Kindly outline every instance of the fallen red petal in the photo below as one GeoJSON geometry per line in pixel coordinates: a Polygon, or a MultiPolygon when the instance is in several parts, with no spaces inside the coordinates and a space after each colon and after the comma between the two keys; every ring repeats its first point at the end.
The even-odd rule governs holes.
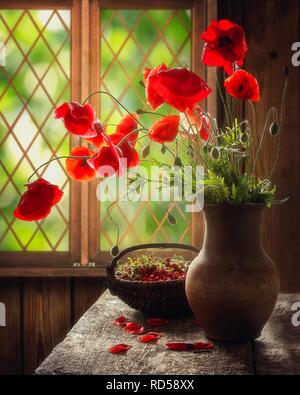
{"type": "Polygon", "coordinates": [[[178,351],[183,351],[192,350],[193,348],[193,344],[189,343],[181,342],[168,342],[167,344],[166,342],[166,347],[171,350],[178,351]]]}
{"type": "Polygon", "coordinates": [[[131,334],[142,334],[144,331],[144,327],[141,325],[137,323],[133,322],[128,322],[124,327],[125,331],[131,334]]]}
{"type": "Polygon", "coordinates": [[[205,342],[197,342],[193,343],[193,349],[196,350],[210,350],[214,348],[213,344],[205,342]]]}
{"type": "Polygon", "coordinates": [[[108,349],[108,352],[115,354],[122,353],[124,353],[128,351],[131,347],[130,345],[123,344],[119,344],[117,345],[116,345],[108,349]]]}
{"type": "Polygon", "coordinates": [[[147,343],[149,342],[158,340],[161,336],[161,335],[155,332],[150,332],[144,335],[139,337],[139,341],[143,343],[147,343]]]}
{"type": "Polygon", "coordinates": [[[113,323],[118,326],[122,326],[122,327],[126,325],[127,321],[128,321],[126,317],[122,316],[121,316],[117,318],[116,318],[113,323]]]}
{"type": "Polygon", "coordinates": [[[157,318],[149,318],[151,319],[147,319],[147,324],[152,327],[159,327],[167,325],[169,322],[168,320],[157,318]]]}
{"type": "Polygon", "coordinates": [[[210,350],[214,348],[214,347],[211,343],[201,342],[188,343],[184,342],[168,342],[167,344],[166,342],[166,347],[171,350],[178,351],[184,351],[203,350],[210,350]]]}

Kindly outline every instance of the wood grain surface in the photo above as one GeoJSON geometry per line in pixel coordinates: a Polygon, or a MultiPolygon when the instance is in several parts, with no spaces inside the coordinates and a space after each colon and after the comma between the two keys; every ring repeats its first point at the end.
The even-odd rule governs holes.
{"type": "MultiPolygon", "coordinates": [[[[59,374],[63,375],[76,374],[180,374],[227,374],[252,375],[260,372],[264,373],[268,371],[266,360],[267,356],[272,354],[273,341],[272,328],[276,328],[276,353],[285,355],[285,363],[276,365],[276,369],[280,369],[281,373],[289,373],[289,363],[296,363],[300,350],[295,341],[289,342],[288,338],[291,327],[290,320],[290,299],[300,300],[300,294],[293,297],[282,295],[272,318],[267,325],[257,348],[257,356],[253,353],[254,347],[251,343],[235,344],[214,343],[215,349],[210,353],[195,354],[188,352],[173,352],[166,349],[164,344],[168,341],[195,341],[206,340],[200,328],[194,324],[192,318],[173,320],[170,324],[159,331],[164,336],[155,344],[142,344],[137,341],[136,336],[127,334],[119,327],[114,326],[112,322],[117,316],[122,315],[145,324],[146,330],[145,317],[140,313],[136,312],[125,305],[118,298],[112,297],[107,290],[100,298],[76,324],[63,342],[58,345],[51,354],[35,372],[40,375],[46,375],[59,374]],[[133,346],[126,355],[114,355],[106,351],[109,347],[119,343],[125,343],[133,346]],[[281,342],[282,337],[277,334],[284,334],[286,340],[281,342]],[[294,357],[290,360],[288,354],[293,353],[294,357]],[[253,362],[257,360],[257,365],[253,362]]],[[[300,373],[300,364],[293,366],[292,373],[300,373]]],[[[292,328],[292,333],[296,334],[296,329],[292,328]]]]}

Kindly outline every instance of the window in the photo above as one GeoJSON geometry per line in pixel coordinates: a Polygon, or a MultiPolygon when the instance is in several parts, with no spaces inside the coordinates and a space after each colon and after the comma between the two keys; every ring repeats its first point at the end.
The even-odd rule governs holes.
{"type": "MultiPolygon", "coordinates": [[[[6,65],[0,68],[0,265],[70,266],[73,262],[107,264],[108,251],[115,239],[115,230],[107,215],[107,203],[98,204],[96,197],[97,181],[88,185],[71,182],[66,175],[63,162],[54,162],[40,171],[39,175],[59,185],[65,191],[63,200],[46,219],[39,222],[25,223],[14,220],[12,213],[23,190],[26,179],[34,169],[43,162],[55,156],[68,155],[71,146],[79,143],[78,138],[69,136],[53,116],[54,108],[64,100],[83,100],[90,92],[102,89],[111,93],[132,111],[145,107],[144,89],[140,84],[144,67],[152,67],[164,61],[169,67],[184,63],[199,70],[200,56],[199,40],[193,40],[200,32],[204,24],[205,2],[172,0],[150,1],[112,1],[80,0],[26,2],[26,9],[20,0],[13,4],[5,1],[0,4],[0,39],[6,50],[6,65]]],[[[159,203],[123,203],[116,204],[110,214],[117,219],[120,227],[120,248],[144,242],[176,242],[191,243],[193,239],[192,229],[195,222],[183,210],[180,204],[171,205],[170,210],[178,221],[175,232],[167,221],[166,206],[159,203]]],[[[114,102],[107,97],[92,97],[91,102],[99,111],[100,119],[111,124],[117,123],[123,114],[114,102]]]]}
{"type": "MultiPolygon", "coordinates": [[[[145,101],[144,88],[139,84],[145,67],[152,68],[163,62],[169,66],[179,65],[184,62],[190,65],[191,61],[191,13],[190,9],[170,10],[122,10],[102,9],[100,13],[100,26],[101,30],[100,47],[100,63],[101,89],[110,92],[129,108],[133,110],[139,109],[150,110],[145,101]]],[[[170,206],[170,212],[178,218],[178,224],[174,233],[174,227],[167,222],[167,205],[160,202],[130,203],[122,202],[111,209],[111,215],[117,219],[120,227],[120,247],[149,242],[174,242],[191,243],[191,217],[184,212],[180,204],[170,206]]],[[[100,241],[100,250],[108,250],[114,242],[116,230],[108,217],[107,210],[108,204],[102,203],[100,207],[100,221],[99,225],[100,241]]],[[[100,119],[110,124],[116,124],[122,115],[122,111],[112,99],[102,97],[100,101],[100,119]]],[[[151,149],[160,152],[159,145],[152,145],[151,149]]],[[[156,120],[153,116],[149,116],[149,122],[156,120]]]]}

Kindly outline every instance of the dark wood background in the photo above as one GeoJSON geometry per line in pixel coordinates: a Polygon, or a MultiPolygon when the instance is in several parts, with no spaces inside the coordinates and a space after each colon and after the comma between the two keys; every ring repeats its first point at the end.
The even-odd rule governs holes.
{"type": "MultiPolygon", "coordinates": [[[[281,99],[284,82],[283,70],[287,65],[289,69],[289,83],[285,119],[282,136],[279,161],[273,179],[278,188],[278,196],[283,197],[290,196],[290,201],[281,207],[277,206],[265,212],[263,231],[264,245],[267,252],[277,265],[280,275],[282,292],[296,292],[300,290],[300,243],[300,232],[299,228],[300,212],[299,200],[300,188],[299,169],[300,171],[299,154],[300,118],[299,114],[300,106],[299,96],[300,92],[300,67],[291,66],[291,58],[293,53],[291,49],[294,42],[300,41],[300,0],[218,0],[218,18],[227,18],[244,26],[246,33],[249,50],[246,57],[246,69],[257,77],[260,84],[262,100],[256,105],[257,111],[258,127],[255,133],[255,139],[260,138],[268,109],[273,106],[280,108],[281,99]]],[[[268,134],[259,162],[258,174],[266,176],[274,161],[277,141],[268,134]]],[[[249,109],[245,109],[247,115],[249,109]]]]}
{"type": "MultiPolygon", "coordinates": [[[[300,41],[300,5],[298,0],[218,0],[218,18],[225,17],[245,25],[249,47],[246,64],[247,70],[255,74],[260,82],[263,99],[257,107],[259,124],[256,135],[259,135],[266,111],[272,105],[279,106],[283,84],[282,68],[287,65],[290,67],[290,84],[288,94],[287,110],[279,164],[273,181],[278,184],[279,195],[284,196],[290,195],[291,199],[285,206],[266,211],[264,226],[264,237],[266,249],[277,265],[280,273],[282,292],[300,292],[299,206],[298,201],[299,191],[299,94],[300,90],[299,77],[300,68],[296,68],[291,65],[291,47],[294,41],[300,41]]],[[[105,279],[37,278],[33,279],[23,278],[10,279],[0,278],[0,301],[7,305],[7,326],[0,329],[0,374],[31,374],[57,343],[62,340],[71,327],[88,307],[98,298],[105,288],[105,279]]],[[[269,140],[264,149],[259,172],[263,172],[270,166],[275,152],[274,141],[269,140]]],[[[214,0],[208,0],[208,9],[213,10],[214,0]]]]}
{"type": "Polygon", "coordinates": [[[69,279],[65,278],[59,279],[54,278],[46,279],[9,279],[1,278],[0,283],[0,299],[7,307],[7,318],[6,327],[0,327],[0,374],[32,374],[36,368],[51,351],[55,345],[62,341],[66,334],[82,315],[98,298],[105,289],[105,280],[100,278],[93,279],[69,279]]]}

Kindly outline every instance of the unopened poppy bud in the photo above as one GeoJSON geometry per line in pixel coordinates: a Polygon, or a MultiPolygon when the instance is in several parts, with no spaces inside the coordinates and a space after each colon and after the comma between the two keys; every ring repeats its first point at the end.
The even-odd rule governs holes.
{"type": "Polygon", "coordinates": [[[150,144],[148,144],[142,148],[141,153],[142,157],[145,158],[150,154],[150,144]]]}
{"type": "Polygon", "coordinates": [[[216,160],[220,158],[220,152],[219,148],[215,147],[214,146],[211,150],[210,154],[212,159],[215,160],[216,160]]]}
{"type": "Polygon", "coordinates": [[[118,245],[113,246],[110,250],[110,253],[112,257],[115,257],[119,255],[120,251],[118,245]]]}
{"type": "Polygon", "coordinates": [[[171,214],[169,212],[168,217],[168,222],[172,225],[176,225],[177,221],[175,217],[171,214]]]}
{"type": "Polygon", "coordinates": [[[165,154],[167,149],[165,145],[162,145],[161,148],[161,153],[164,154],[165,154]]]}
{"type": "Polygon", "coordinates": [[[178,157],[176,157],[174,161],[174,167],[182,167],[183,164],[182,163],[181,159],[178,157]]]}
{"type": "Polygon", "coordinates": [[[273,122],[270,127],[269,129],[270,133],[272,136],[276,136],[277,135],[279,131],[279,127],[277,123],[275,122],[273,122]]]}

